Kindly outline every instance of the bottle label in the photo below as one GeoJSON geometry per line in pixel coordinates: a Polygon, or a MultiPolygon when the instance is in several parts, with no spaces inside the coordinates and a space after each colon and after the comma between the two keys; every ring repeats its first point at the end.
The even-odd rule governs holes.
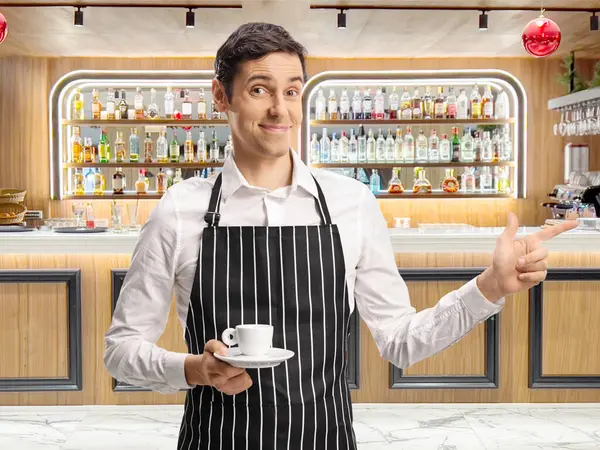
{"type": "Polygon", "coordinates": [[[106,109],[108,114],[114,114],[115,110],[115,104],[112,102],[108,102],[106,105],[106,109]]]}
{"type": "Polygon", "coordinates": [[[443,117],[445,113],[445,110],[444,103],[436,103],[435,106],[435,114],[436,116],[443,117]]]}
{"type": "Polygon", "coordinates": [[[206,103],[204,102],[198,102],[197,107],[197,111],[198,115],[206,116],[206,103]]]}
{"type": "Polygon", "coordinates": [[[192,104],[190,103],[183,103],[182,106],[182,114],[188,116],[192,114],[192,104]]]}
{"type": "Polygon", "coordinates": [[[457,111],[457,105],[455,104],[448,104],[447,107],[447,113],[448,117],[456,117],[457,111]]]}
{"type": "Polygon", "coordinates": [[[499,119],[503,119],[507,118],[507,109],[503,103],[496,103],[496,113],[499,119]]]}
{"type": "Polygon", "coordinates": [[[123,188],[123,182],[122,178],[113,178],[113,189],[116,190],[122,190],[123,188]]]}
{"type": "Polygon", "coordinates": [[[491,102],[487,102],[484,106],[484,115],[487,117],[492,117],[493,115],[493,103],[491,102]]]}
{"type": "Polygon", "coordinates": [[[396,98],[392,98],[394,99],[390,99],[390,109],[396,111],[399,109],[399,100],[396,98]]]}
{"type": "Polygon", "coordinates": [[[348,98],[342,98],[340,101],[340,111],[342,114],[346,114],[349,113],[350,107],[350,102],[348,98]]]}
{"type": "Polygon", "coordinates": [[[173,115],[174,109],[174,104],[172,101],[169,101],[165,102],[165,114],[168,115],[173,115]]]}
{"type": "Polygon", "coordinates": [[[337,111],[337,101],[333,100],[332,100],[328,102],[328,111],[331,115],[331,113],[336,113],[337,111]]]}
{"type": "Polygon", "coordinates": [[[370,100],[366,100],[363,102],[363,106],[364,112],[371,112],[372,110],[372,101],[370,100]]]}
{"type": "Polygon", "coordinates": [[[381,97],[377,97],[375,103],[375,112],[379,114],[383,114],[384,112],[384,99],[381,97]]]}
{"type": "Polygon", "coordinates": [[[136,98],[134,102],[134,108],[137,110],[142,110],[143,108],[143,99],[139,98],[136,98]]]}
{"type": "Polygon", "coordinates": [[[352,104],[352,108],[354,113],[358,113],[362,111],[362,103],[360,99],[355,99],[352,104]]]}
{"type": "Polygon", "coordinates": [[[92,109],[94,113],[99,113],[101,109],[101,107],[99,103],[95,103],[92,105],[92,109]]]}

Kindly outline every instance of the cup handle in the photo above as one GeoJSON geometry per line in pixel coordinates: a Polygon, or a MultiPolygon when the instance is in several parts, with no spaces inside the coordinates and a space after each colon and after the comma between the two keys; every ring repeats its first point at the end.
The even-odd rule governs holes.
{"type": "Polygon", "coordinates": [[[223,332],[221,337],[222,341],[225,345],[230,346],[238,344],[236,337],[236,330],[233,328],[228,328],[223,332]]]}

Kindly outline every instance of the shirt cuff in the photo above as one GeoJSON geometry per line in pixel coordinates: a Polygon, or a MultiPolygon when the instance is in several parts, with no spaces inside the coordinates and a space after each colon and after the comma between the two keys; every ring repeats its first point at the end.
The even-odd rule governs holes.
{"type": "Polygon", "coordinates": [[[168,385],[179,390],[191,389],[195,386],[188,384],[185,375],[185,368],[184,363],[187,356],[190,356],[185,353],[170,352],[166,354],[165,365],[165,372],[168,385]]]}
{"type": "Polygon", "coordinates": [[[477,319],[477,321],[482,321],[495,314],[501,311],[505,303],[505,299],[504,297],[493,303],[486,299],[477,286],[476,279],[472,279],[456,291],[457,296],[462,302],[473,317],[477,319]]]}

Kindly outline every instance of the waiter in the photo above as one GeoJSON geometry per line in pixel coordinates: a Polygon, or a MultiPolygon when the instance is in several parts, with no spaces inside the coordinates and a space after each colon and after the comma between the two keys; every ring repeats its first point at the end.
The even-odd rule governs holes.
{"type": "Polygon", "coordinates": [[[191,178],[169,189],[142,230],[106,339],[105,366],[114,378],[165,393],[188,390],[177,449],[356,449],[350,395],[345,376],[348,321],[355,308],[368,326],[383,357],[402,369],[450,346],[478,324],[502,309],[505,296],[530,288],[546,278],[547,252],[540,243],[574,227],[570,224],[558,225],[518,241],[514,240],[519,223],[511,213],[507,227],[498,240],[491,267],[459,289],[444,296],[435,307],[418,312],[410,305],[407,287],[398,273],[384,218],[376,200],[366,187],[354,180],[325,171],[313,175],[290,147],[302,121],[302,90],[305,79],[305,49],[281,27],[263,23],[249,23],[238,28],[217,51],[212,91],[217,109],[227,114],[235,152],[225,163],[221,174],[210,179],[191,178]],[[292,350],[296,356],[275,368],[246,371],[215,359],[214,353],[226,354],[227,348],[217,339],[224,330],[242,323],[265,323],[274,325],[273,346],[292,350]],[[185,331],[189,354],[168,351],[155,345],[167,323],[173,289],[176,294],[177,312],[185,331]]]}

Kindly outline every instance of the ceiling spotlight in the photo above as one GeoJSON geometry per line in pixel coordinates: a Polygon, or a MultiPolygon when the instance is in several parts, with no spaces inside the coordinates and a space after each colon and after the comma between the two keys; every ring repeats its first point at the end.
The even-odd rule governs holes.
{"type": "Polygon", "coordinates": [[[186,13],[186,28],[194,28],[195,26],[195,13],[191,7],[186,13]]]}
{"type": "Polygon", "coordinates": [[[486,13],[486,11],[481,11],[481,13],[479,17],[479,30],[484,31],[488,29],[488,17],[486,13]]]}
{"type": "Polygon", "coordinates": [[[79,27],[83,27],[83,12],[81,8],[82,7],[77,7],[77,9],[74,13],[74,26],[79,27]]]}
{"type": "Polygon", "coordinates": [[[599,19],[597,15],[596,17],[596,12],[592,12],[592,16],[590,18],[590,31],[598,31],[599,29],[599,19]]]}
{"type": "Polygon", "coordinates": [[[337,28],[340,29],[345,29],[346,27],[346,15],[344,11],[344,9],[340,9],[340,12],[338,13],[337,20],[337,28]]]}

